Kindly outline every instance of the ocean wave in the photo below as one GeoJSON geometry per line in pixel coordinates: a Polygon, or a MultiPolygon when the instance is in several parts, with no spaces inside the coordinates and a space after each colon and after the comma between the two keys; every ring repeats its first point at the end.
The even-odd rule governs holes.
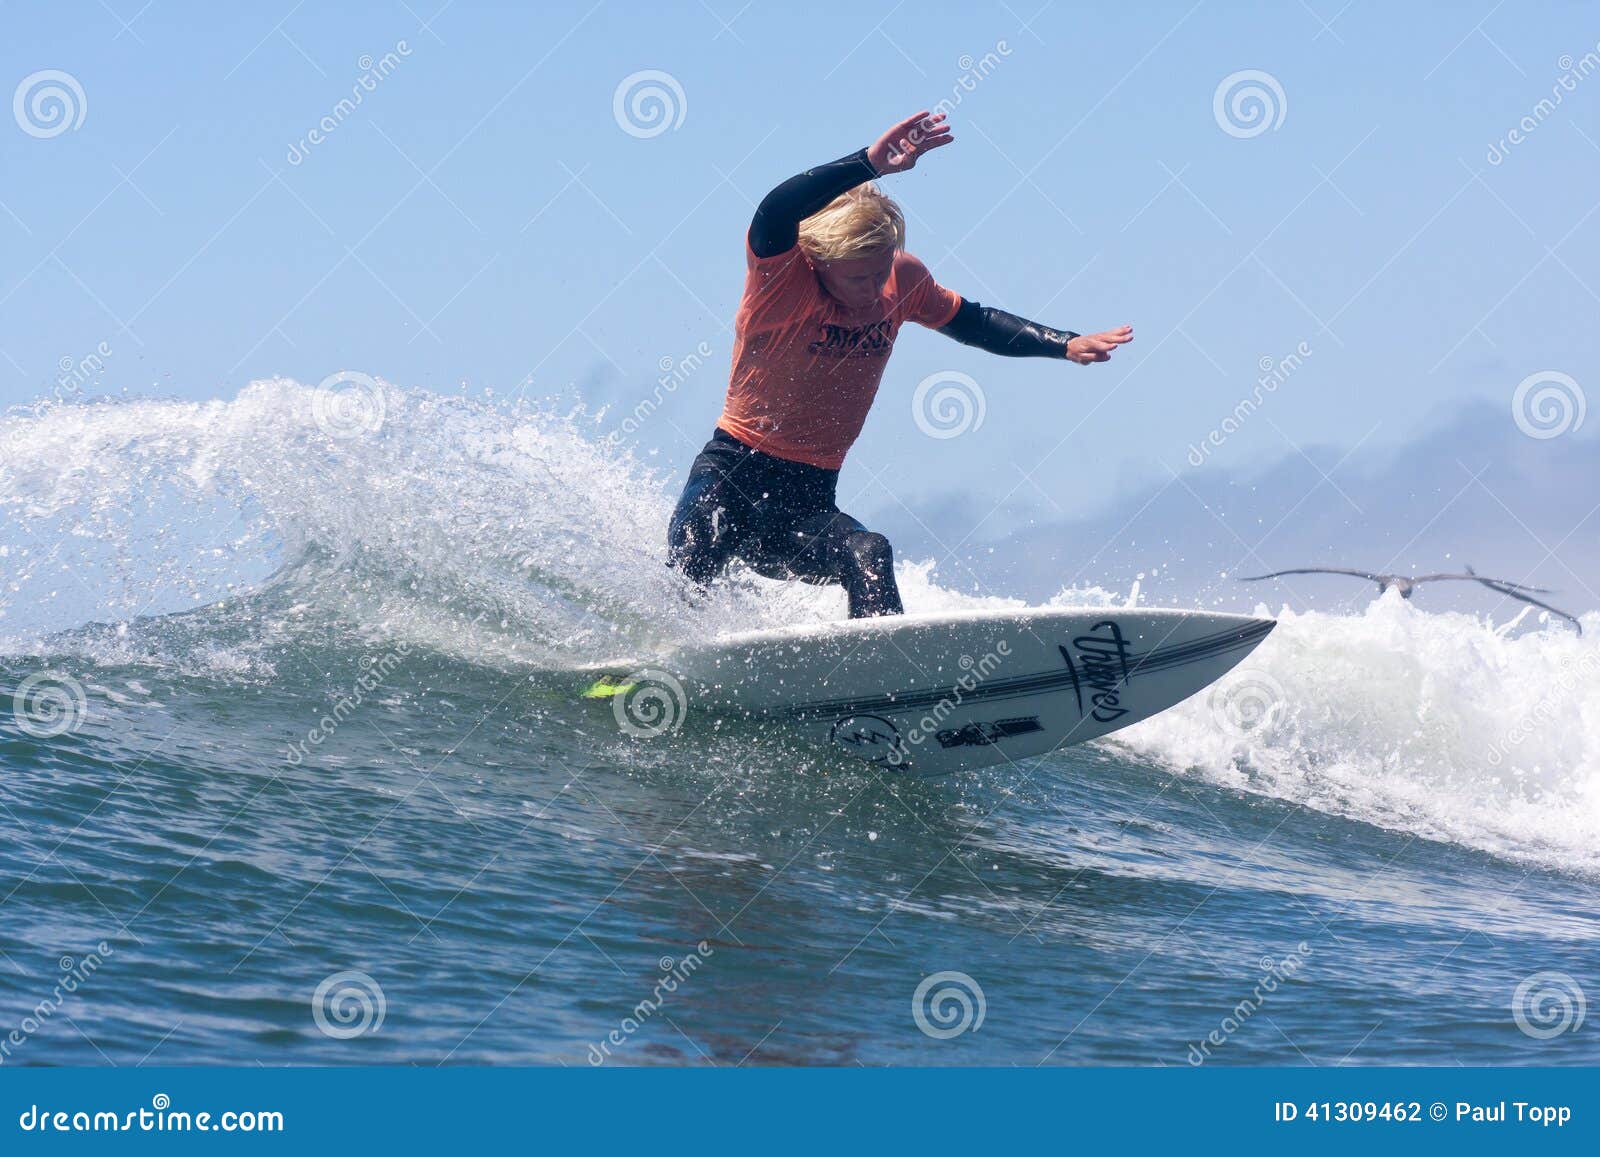
{"type": "MultiPolygon", "coordinates": [[[[420,647],[444,665],[466,662],[487,673],[561,670],[729,631],[843,618],[841,591],[742,575],[693,600],[663,562],[673,482],[599,435],[589,415],[453,398],[373,380],[354,418],[317,388],[277,378],[252,384],[229,402],[132,401],[41,406],[0,416],[0,560],[0,653],[18,673],[49,662],[156,671],[165,680],[294,685],[301,675],[383,647],[420,647]]],[[[1467,615],[1425,613],[1391,593],[1356,615],[1281,612],[1278,631],[1215,689],[1119,735],[1111,746],[1214,783],[1526,862],[1589,873],[1600,870],[1600,643],[1560,626],[1500,625],[1467,615]]],[[[907,605],[916,610],[1023,606],[1021,600],[951,590],[933,562],[901,561],[897,567],[907,605]]],[[[1095,587],[1062,591],[1054,605],[1109,604],[1126,597],[1095,587]]]]}
{"type": "Polygon", "coordinates": [[[1242,665],[1209,691],[1117,735],[1116,745],[1203,779],[1432,839],[1438,839],[1548,867],[1594,873],[1600,868],[1600,618],[1589,614],[1590,630],[1581,637],[1561,623],[1518,634],[1468,614],[1423,612],[1391,590],[1357,615],[1279,612],[1277,630],[1242,665]]]}

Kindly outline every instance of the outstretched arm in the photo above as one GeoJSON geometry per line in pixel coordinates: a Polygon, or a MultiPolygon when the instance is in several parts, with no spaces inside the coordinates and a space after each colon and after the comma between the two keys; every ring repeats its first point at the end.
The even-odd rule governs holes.
{"type": "Polygon", "coordinates": [[[1127,326],[1093,335],[1080,335],[1071,331],[1056,330],[992,307],[987,307],[964,299],[955,317],[938,331],[963,343],[1001,356],[1066,358],[1080,364],[1108,360],[1112,351],[1119,345],[1132,340],[1132,328],[1127,326]]]}
{"type": "Polygon", "coordinates": [[[964,299],[953,319],[938,331],[960,342],[1001,356],[1020,357],[1065,357],[1070,341],[1080,335],[1069,331],[1055,330],[998,309],[964,299]]]}
{"type": "Polygon", "coordinates": [[[760,259],[788,252],[797,242],[800,223],[846,191],[875,177],[910,170],[921,155],[953,140],[943,114],[932,116],[925,110],[894,125],[872,145],[840,159],[811,168],[783,182],[766,195],[755,212],[748,235],[751,249],[760,259]]]}

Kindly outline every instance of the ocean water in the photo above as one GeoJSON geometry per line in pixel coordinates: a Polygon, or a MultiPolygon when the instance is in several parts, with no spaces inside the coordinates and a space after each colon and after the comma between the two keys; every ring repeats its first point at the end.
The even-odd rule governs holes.
{"type": "MultiPolygon", "coordinates": [[[[696,606],[682,600],[662,562],[663,477],[598,435],[594,420],[359,382],[332,395],[284,380],[256,383],[229,402],[54,405],[0,416],[0,1064],[475,1064],[1600,1064],[1588,999],[1600,994],[1600,631],[1427,613],[1387,596],[1357,615],[1291,614],[1224,686],[1228,713],[1207,693],[1109,740],[1017,765],[931,782],[893,776],[758,726],[684,713],[676,732],[640,739],[620,728],[609,703],[579,700],[575,667],[725,630],[841,617],[839,592],[739,577],[696,606]]],[[[913,608],[1008,604],[946,590],[915,561],[901,572],[913,608]]],[[[1063,590],[1063,605],[1114,596],[1063,590]]]]}

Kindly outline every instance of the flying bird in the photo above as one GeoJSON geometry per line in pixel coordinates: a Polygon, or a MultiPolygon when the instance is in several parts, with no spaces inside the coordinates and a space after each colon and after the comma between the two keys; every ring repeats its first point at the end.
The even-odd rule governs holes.
{"type": "Polygon", "coordinates": [[[1392,587],[1405,599],[1410,599],[1416,587],[1424,583],[1443,581],[1473,581],[1497,592],[1548,611],[1571,623],[1581,636],[1582,626],[1577,617],[1530,596],[1535,593],[1551,593],[1548,589],[1480,576],[1469,566],[1464,574],[1440,573],[1417,576],[1383,574],[1348,568],[1324,567],[1295,568],[1254,576],[1238,576],[1240,581],[1258,581],[1296,574],[1338,574],[1362,578],[1377,583],[1380,595],[1392,587]]]}

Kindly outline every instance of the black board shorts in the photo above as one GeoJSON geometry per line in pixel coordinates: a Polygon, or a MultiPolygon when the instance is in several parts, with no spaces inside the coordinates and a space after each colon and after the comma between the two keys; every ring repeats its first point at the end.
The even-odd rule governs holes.
{"type": "Polygon", "coordinates": [[[702,585],[718,575],[736,557],[765,577],[826,583],[840,581],[847,559],[841,557],[848,535],[868,533],[862,524],[836,506],[837,471],[779,458],[747,446],[719,427],[696,458],[669,528],[669,563],[702,585]]]}

